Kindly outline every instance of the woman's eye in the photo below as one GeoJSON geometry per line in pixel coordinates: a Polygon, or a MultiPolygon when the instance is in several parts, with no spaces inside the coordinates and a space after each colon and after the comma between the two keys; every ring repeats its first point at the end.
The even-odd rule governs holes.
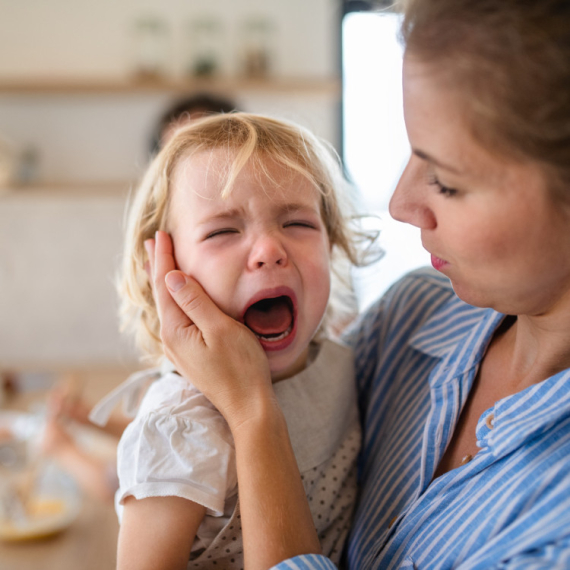
{"type": "Polygon", "coordinates": [[[439,181],[435,175],[431,175],[428,180],[428,184],[436,187],[439,191],[439,193],[447,197],[453,196],[457,194],[457,190],[443,185],[439,181]]]}
{"type": "Polygon", "coordinates": [[[224,228],[222,229],[216,230],[211,232],[205,236],[205,240],[218,236],[231,234],[235,234],[239,233],[237,229],[229,228],[224,228]]]}

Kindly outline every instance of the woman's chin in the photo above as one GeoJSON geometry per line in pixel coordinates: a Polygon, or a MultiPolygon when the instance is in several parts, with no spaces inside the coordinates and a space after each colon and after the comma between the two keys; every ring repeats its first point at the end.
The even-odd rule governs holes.
{"type": "Polygon", "coordinates": [[[497,300],[495,295],[493,295],[491,291],[484,289],[477,289],[471,284],[465,284],[457,280],[451,279],[451,284],[456,295],[459,298],[466,303],[475,307],[499,309],[496,305],[497,300]]]}

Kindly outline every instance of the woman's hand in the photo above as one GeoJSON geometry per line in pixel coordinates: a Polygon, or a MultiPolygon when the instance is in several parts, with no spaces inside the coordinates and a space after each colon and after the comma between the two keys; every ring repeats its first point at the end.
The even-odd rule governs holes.
{"type": "Polygon", "coordinates": [[[197,282],[176,269],[171,239],[167,233],[158,231],[155,240],[146,240],[145,245],[149,258],[149,272],[161,325],[161,337],[166,355],[175,365],[178,371],[209,398],[227,420],[232,430],[252,415],[253,407],[262,402],[273,399],[269,368],[266,356],[259,342],[248,328],[223,313],[206,294],[197,282]]]}
{"type": "Polygon", "coordinates": [[[176,366],[179,372],[205,394],[225,417],[234,436],[244,548],[245,566],[251,570],[267,569],[285,559],[301,554],[320,553],[320,546],[288,434],[287,426],[272,389],[268,362],[262,347],[249,329],[220,311],[195,280],[176,270],[171,239],[165,232],[157,232],[156,239],[145,242],[150,262],[149,273],[152,277],[154,295],[161,324],[161,337],[166,355],[176,366]]]}

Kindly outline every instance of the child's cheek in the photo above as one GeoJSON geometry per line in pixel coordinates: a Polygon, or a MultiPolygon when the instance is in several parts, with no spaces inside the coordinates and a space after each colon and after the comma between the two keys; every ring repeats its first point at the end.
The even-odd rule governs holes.
{"type": "Polygon", "coordinates": [[[218,307],[225,313],[234,318],[237,316],[232,313],[230,303],[234,296],[235,282],[231,277],[228,264],[214,262],[210,259],[201,264],[196,265],[194,270],[188,274],[198,281],[205,291],[218,307]]]}

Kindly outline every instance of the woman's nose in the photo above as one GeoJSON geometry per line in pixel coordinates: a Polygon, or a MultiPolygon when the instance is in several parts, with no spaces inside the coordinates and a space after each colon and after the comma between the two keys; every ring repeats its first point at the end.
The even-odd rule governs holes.
{"type": "Polygon", "coordinates": [[[288,260],[286,251],[278,235],[269,232],[257,236],[251,248],[248,264],[250,269],[254,270],[261,268],[267,268],[277,266],[285,266],[288,260]]]}
{"type": "Polygon", "coordinates": [[[412,155],[402,174],[390,201],[389,208],[390,215],[395,219],[402,222],[408,223],[421,229],[432,229],[436,227],[436,220],[433,212],[429,206],[427,198],[428,198],[430,189],[427,182],[425,170],[426,166],[424,162],[419,158],[412,155]]]}

